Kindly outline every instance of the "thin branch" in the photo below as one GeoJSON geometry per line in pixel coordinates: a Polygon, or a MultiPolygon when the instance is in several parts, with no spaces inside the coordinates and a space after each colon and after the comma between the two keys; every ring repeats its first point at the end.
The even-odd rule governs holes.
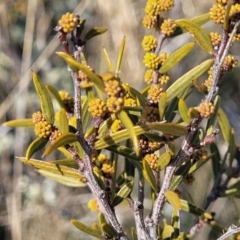
{"type": "Polygon", "coordinates": [[[240,232],[240,227],[234,226],[236,225],[232,225],[226,230],[228,231],[219,238],[216,240],[223,240],[232,235],[240,232]]]}

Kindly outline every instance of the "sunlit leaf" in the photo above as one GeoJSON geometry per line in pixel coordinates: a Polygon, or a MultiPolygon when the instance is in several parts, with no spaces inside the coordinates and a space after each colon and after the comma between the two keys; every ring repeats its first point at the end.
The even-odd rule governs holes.
{"type": "Polygon", "coordinates": [[[189,71],[174,82],[167,90],[167,94],[168,98],[167,97],[167,102],[169,102],[175,97],[180,95],[182,91],[191,85],[193,79],[195,79],[202,75],[205,72],[211,67],[214,61],[212,60],[214,59],[209,59],[200,64],[189,71]]]}
{"type": "Polygon", "coordinates": [[[176,66],[193,48],[194,47],[194,43],[190,42],[192,43],[188,43],[181,47],[171,54],[163,64],[160,69],[159,72],[161,73],[165,73],[167,72],[176,66]]]}
{"type": "Polygon", "coordinates": [[[158,192],[158,190],[155,178],[153,174],[153,172],[148,163],[144,158],[142,162],[143,164],[143,174],[144,178],[148,181],[152,189],[156,192],[158,192]]]}
{"type": "Polygon", "coordinates": [[[164,192],[166,193],[164,194],[166,198],[170,205],[172,205],[175,209],[180,210],[181,210],[181,204],[179,196],[174,192],[172,191],[166,191],[168,192],[164,192]]]}
{"type": "Polygon", "coordinates": [[[44,148],[44,147],[47,143],[48,142],[48,138],[43,138],[39,137],[33,141],[28,147],[27,151],[26,152],[26,158],[29,159],[31,158],[33,154],[40,150],[44,148]]]}
{"type": "Polygon", "coordinates": [[[171,154],[168,152],[164,152],[166,153],[161,154],[158,161],[158,164],[157,164],[159,168],[159,170],[163,170],[169,163],[171,159],[171,154]]]}
{"type": "Polygon", "coordinates": [[[65,133],[60,136],[47,148],[46,149],[44,152],[45,157],[46,156],[49,155],[52,151],[58,148],[67,144],[73,143],[77,141],[77,136],[75,134],[71,133],[65,133]]]}
{"type": "Polygon", "coordinates": [[[57,52],[56,54],[65,60],[68,65],[72,70],[73,72],[77,72],[79,70],[83,71],[86,74],[90,81],[92,81],[98,88],[104,92],[104,89],[105,87],[101,78],[97,75],[91,71],[84,65],[80,63],[79,63],[70,55],[66,53],[61,52],[57,52]]]}
{"type": "Polygon", "coordinates": [[[146,98],[143,96],[144,95],[135,89],[131,87],[129,87],[130,93],[131,94],[139,100],[141,107],[143,107],[144,109],[146,102],[146,98]]]}
{"type": "Polygon", "coordinates": [[[94,37],[102,34],[106,32],[108,30],[105,28],[95,27],[90,29],[89,29],[83,38],[84,40],[82,41],[87,41],[94,37]]]}
{"type": "Polygon", "coordinates": [[[48,90],[54,97],[58,103],[60,107],[65,109],[66,111],[66,107],[57,90],[52,86],[48,84],[47,83],[46,87],[48,90]]]}
{"type": "Polygon", "coordinates": [[[165,225],[163,229],[162,235],[162,239],[166,239],[170,237],[171,237],[172,233],[174,232],[174,228],[170,225],[165,225]]]}
{"type": "Polygon", "coordinates": [[[33,77],[33,81],[35,88],[40,100],[41,110],[44,116],[48,123],[53,124],[54,122],[54,111],[52,101],[47,89],[38,76],[35,72],[32,72],[33,77]]]}
{"type": "Polygon", "coordinates": [[[87,184],[80,181],[75,178],[72,178],[57,174],[53,173],[43,170],[38,170],[39,173],[45,177],[46,177],[60,183],[69,187],[85,187],[86,185],[87,184]]]}
{"type": "Polygon", "coordinates": [[[160,121],[163,120],[164,115],[166,107],[167,99],[167,94],[168,93],[164,92],[160,95],[159,104],[158,102],[159,113],[160,121]]]}
{"type": "Polygon", "coordinates": [[[101,225],[101,230],[102,228],[103,233],[105,233],[108,237],[113,238],[117,236],[118,236],[118,234],[116,230],[110,225],[107,223],[105,223],[101,225]]]}
{"type": "Polygon", "coordinates": [[[63,107],[59,112],[59,129],[62,134],[67,133],[69,132],[69,128],[67,115],[65,110],[63,107]]]}
{"type": "Polygon", "coordinates": [[[181,116],[181,117],[185,123],[190,123],[191,121],[191,119],[189,115],[188,114],[188,108],[186,102],[181,98],[180,97],[178,104],[178,109],[181,116]]]}
{"type": "Polygon", "coordinates": [[[17,159],[26,164],[34,167],[38,169],[44,170],[48,172],[54,173],[60,175],[77,179],[79,179],[79,181],[84,181],[83,177],[80,175],[79,170],[75,169],[65,166],[63,166],[56,164],[44,161],[33,159],[29,159],[21,157],[17,159]]]}
{"type": "Polygon", "coordinates": [[[2,126],[13,127],[34,127],[34,125],[32,119],[18,119],[9,121],[3,123],[2,126]]]}
{"type": "Polygon", "coordinates": [[[182,28],[185,28],[192,36],[195,40],[196,42],[202,50],[209,54],[212,54],[213,52],[213,47],[210,38],[208,34],[202,27],[190,20],[186,19],[178,19],[180,20],[176,20],[175,23],[182,28]]]}
{"type": "Polygon", "coordinates": [[[117,193],[117,194],[114,198],[112,204],[113,207],[117,206],[119,204],[127,197],[128,197],[132,190],[134,182],[132,181],[130,182],[129,182],[124,185],[121,188],[117,193]]]}
{"type": "Polygon", "coordinates": [[[231,135],[230,137],[231,132],[231,128],[228,118],[222,109],[220,108],[218,112],[218,121],[221,131],[222,134],[225,141],[229,146],[230,144],[231,135]]]}
{"type": "Polygon", "coordinates": [[[109,56],[105,47],[103,47],[104,58],[109,72],[114,72],[113,66],[110,60],[109,56]]]}
{"type": "Polygon", "coordinates": [[[92,236],[97,237],[95,238],[100,238],[101,235],[99,235],[99,232],[91,227],[88,226],[76,220],[72,219],[71,218],[71,223],[77,228],[83,232],[84,232],[89,235],[92,236]]]}
{"type": "Polygon", "coordinates": [[[121,120],[122,123],[128,131],[129,132],[129,136],[132,141],[133,146],[135,151],[138,156],[139,154],[139,150],[140,152],[139,147],[138,140],[137,136],[135,132],[134,126],[128,115],[127,115],[125,111],[121,110],[121,111],[117,113],[118,119],[121,120]]]}
{"type": "Polygon", "coordinates": [[[116,77],[120,76],[119,75],[119,72],[121,67],[122,59],[125,47],[126,37],[124,36],[122,40],[118,55],[117,63],[116,68],[116,77]]]}

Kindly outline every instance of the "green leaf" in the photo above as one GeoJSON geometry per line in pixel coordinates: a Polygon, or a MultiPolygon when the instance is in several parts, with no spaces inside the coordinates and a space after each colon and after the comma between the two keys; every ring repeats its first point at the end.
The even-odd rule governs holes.
{"type": "Polygon", "coordinates": [[[175,22],[179,27],[184,28],[190,33],[195,40],[196,42],[202,50],[209,54],[212,54],[213,52],[213,46],[212,46],[210,38],[206,31],[200,26],[192,21],[187,19],[178,19],[180,20],[176,20],[175,22]]]}
{"type": "Polygon", "coordinates": [[[225,191],[222,192],[220,196],[223,197],[227,197],[231,196],[238,197],[239,199],[240,195],[239,196],[240,188],[240,181],[238,181],[236,182],[225,190],[225,191]]]}
{"type": "Polygon", "coordinates": [[[192,42],[190,43],[188,43],[178,49],[170,55],[168,59],[164,62],[159,71],[161,73],[165,73],[167,72],[176,66],[193,48],[194,47],[194,43],[192,42]]]}
{"type": "MultiPolygon", "coordinates": [[[[78,169],[79,166],[78,165],[74,159],[72,158],[64,158],[66,159],[51,160],[49,160],[49,162],[60,165],[62,165],[75,168],[78,169]]],[[[70,155],[70,156],[72,155],[68,152],[70,155]]],[[[60,149],[59,147],[58,151],[60,149]]]]}
{"type": "Polygon", "coordinates": [[[143,174],[144,178],[148,181],[152,189],[156,192],[158,192],[158,190],[155,178],[153,174],[153,172],[148,163],[144,158],[142,162],[143,164],[143,174]]]}
{"type": "Polygon", "coordinates": [[[180,208],[184,211],[189,212],[197,216],[201,216],[206,212],[202,209],[197,207],[193,204],[192,204],[185,200],[181,199],[180,198],[181,207],[183,208],[180,208]]]}
{"type": "Polygon", "coordinates": [[[212,164],[213,174],[215,178],[219,172],[219,171],[221,167],[221,157],[218,149],[215,143],[211,143],[210,146],[210,150],[213,155],[212,158],[212,164]]]}
{"type": "Polygon", "coordinates": [[[230,138],[231,140],[231,127],[227,117],[222,109],[220,108],[218,112],[218,121],[221,131],[222,134],[225,141],[229,146],[231,142],[230,138]]]}
{"type": "MultiPolygon", "coordinates": [[[[166,121],[168,122],[172,122],[176,115],[176,114],[178,107],[178,101],[179,101],[178,97],[174,97],[170,102],[166,110],[165,117],[166,121]]],[[[168,99],[167,100],[168,102],[168,99]]]]}
{"type": "Polygon", "coordinates": [[[46,87],[48,90],[54,97],[58,103],[60,107],[65,109],[66,111],[66,107],[58,92],[55,88],[48,84],[47,83],[46,87]]]}
{"type": "Polygon", "coordinates": [[[201,93],[203,94],[207,94],[208,91],[207,90],[206,86],[202,83],[197,80],[198,79],[193,79],[192,84],[193,82],[194,87],[201,93]]]}
{"type": "Polygon", "coordinates": [[[68,177],[53,173],[43,170],[38,170],[39,173],[45,177],[49,178],[50,179],[60,183],[69,187],[85,187],[86,185],[86,183],[84,183],[74,178],[72,178],[68,177]]]}
{"type": "Polygon", "coordinates": [[[48,172],[54,173],[60,175],[77,179],[79,179],[79,181],[83,181],[83,177],[80,175],[79,170],[75,169],[69,167],[56,164],[44,161],[33,159],[29,159],[21,157],[17,159],[26,164],[34,167],[38,169],[44,170],[48,172]]]}
{"type": "Polygon", "coordinates": [[[54,122],[54,111],[52,101],[46,87],[45,86],[41,81],[37,74],[34,72],[32,72],[33,78],[33,82],[37,93],[39,97],[41,106],[41,110],[44,116],[48,123],[53,124],[54,122]]]}
{"type": "Polygon", "coordinates": [[[129,136],[132,141],[133,146],[135,151],[137,155],[139,155],[139,151],[140,151],[139,147],[138,140],[137,136],[135,132],[134,126],[132,122],[128,116],[125,111],[121,110],[121,111],[117,113],[118,119],[121,120],[122,123],[128,131],[129,132],[129,136]]]}
{"type": "Polygon", "coordinates": [[[168,134],[176,136],[181,136],[186,135],[187,131],[187,128],[179,124],[171,123],[166,123],[157,122],[153,123],[150,123],[146,125],[152,130],[157,130],[163,132],[163,134],[168,134]]]}
{"type": "Polygon", "coordinates": [[[2,126],[11,127],[34,127],[34,125],[32,121],[32,119],[18,119],[9,121],[3,123],[2,126]]]}
{"type": "Polygon", "coordinates": [[[84,40],[82,41],[86,41],[86,42],[92,38],[96,36],[100,35],[106,32],[108,29],[104,28],[96,27],[89,29],[83,38],[84,40]]]}
{"type": "Polygon", "coordinates": [[[44,156],[46,156],[50,154],[51,152],[59,147],[72,143],[76,142],[77,140],[77,136],[75,134],[71,133],[66,133],[64,134],[63,134],[56,139],[44,152],[44,156]]]}
{"type": "Polygon", "coordinates": [[[167,94],[168,93],[164,92],[160,95],[159,104],[158,102],[159,113],[160,121],[163,120],[164,115],[166,107],[167,99],[167,94]]]}
{"type": "Polygon", "coordinates": [[[167,90],[167,94],[168,98],[167,97],[167,102],[170,102],[174,97],[178,96],[186,89],[191,85],[193,79],[197,78],[200,76],[209,69],[212,65],[214,61],[213,59],[209,59],[200,64],[189,71],[174,82],[167,90]]]}
{"type": "Polygon", "coordinates": [[[26,152],[26,156],[27,160],[31,158],[32,155],[38,151],[44,148],[44,147],[47,143],[48,142],[48,138],[43,138],[39,137],[33,141],[28,147],[28,148],[26,152]]]}
{"type": "Polygon", "coordinates": [[[189,124],[191,121],[191,119],[189,115],[188,114],[188,108],[186,102],[181,98],[180,97],[178,104],[178,109],[182,119],[183,119],[184,122],[189,124]]]}
{"type": "Polygon", "coordinates": [[[99,212],[98,217],[99,225],[102,226],[103,224],[107,224],[107,222],[103,213],[101,212],[99,212]]]}
{"type": "Polygon", "coordinates": [[[180,240],[179,238],[180,228],[179,230],[180,226],[180,223],[179,210],[178,210],[174,208],[172,212],[171,226],[172,225],[174,229],[174,233],[173,231],[171,238],[173,240],[180,240]]]}
{"type": "MultiPolygon", "coordinates": [[[[82,124],[83,132],[86,132],[89,122],[91,118],[90,114],[88,110],[88,108],[90,100],[89,98],[85,98],[82,102],[82,124]]],[[[89,88],[85,90],[88,92],[89,90],[89,88]]],[[[92,87],[91,90],[89,91],[92,91],[92,87]]]]}
{"type": "Polygon", "coordinates": [[[172,233],[174,232],[174,228],[170,225],[165,225],[163,229],[162,235],[162,239],[169,239],[167,238],[171,237],[172,233]]]}
{"type": "Polygon", "coordinates": [[[200,26],[206,23],[210,20],[210,13],[208,12],[204,14],[202,14],[191,19],[191,21],[200,26]]]}
{"type": "Polygon", "coordinates": [[[64,108],[62,108],[59,112],[59,129],[62,134],[68,133],[69,132],[69,128],[67,114],[64,108]]]}
{"type": "Polygon", "coordinates": [[[122,61],[123,54],[125,46],[126,39],[125,35],[122,40],[118,55],[116,70],[115,73],[116,71],[116,77],[120,76],[119,75],[120,70],[122,61]]]}
{"type": "Polygon", "coordinates": [[[143,96],[144,95],[135,89],[131,87],[129,87],[130,93],[132,95],[139,100],[141,107],[143,107],[144,109],[146,102],[146,98],[143,96]]]}
{"type": "Polygon", "coordinates": [[[169,163],[171,159],[171,154],[168,152],[166,152],[161,155],[160,156],[158,162],[158,166],[160,171],[164,169],[169,163]]]}
{"type": "Polygon", "coordinates": [[[118,234],[116,230],[110,225],[107,223],[105,223],[101,225],[101,230],[102,228],[103,233],[105,233],[108,237],[116,239],[114,237],[118,236],[118,234]]]}
{"type": "Polygon", "coordinates": [[[216,96],[214,102],[214,112],[208,120],[206,129],[207,131],[206,135],[208,136],[212,134],[215,128],[215,122],[217,118],[218,112],[220,105],[220,97],[218,96],[216,96]]]}
{"type": "Polygon", "coordinates": [[[97,237],[95,238],[99,238],[102,236],[98,234],[100,233],[99,232],[93,228],[86,225],[76,220],[72,219],[70,220],[73,225],[77,228],[83,232],[84,232],[89,235],[92,236],[97,237]]]}
{"type": "Polygon", "coordinates": [[[133,187],[134,181],[131,181],[129,182],[124,185],[123,186],[117,193],[117,194],[114,198],[112,204],[113,208],[114,207],[120,204],[124,199],[128,197],[131,192],[133,187]]]}
{"type": "Polygon", "coordinates": [[[105,87],[103,82],[101,78],[97,75],[91,71],[84,65],[80,63],[79,63],[70,55],[66,53],[61,52],[57,52],[56,54],[65,60],[68,65],[72,70],[73,72],[77,72],[79,70],[83,71],[86,74],[90,81],[92,81],[100,90],[104,92],[105,87]]]}
{"type": "Polygon", "coordinates": [[[113,66],[110,60],[109,56],[105,47],[103,47],[104,58],[107,65],[108,71],[110,72],[114,72],[113,66]]]}
{"type": "Polygon", "coordinates": [[[174,192],[172,191],[166,191],[164,195],[165,195],[166,198],[170,205],[172,205],[175,209],[180,210],[181,210],[181,204],[179,196],[174,192]]]}

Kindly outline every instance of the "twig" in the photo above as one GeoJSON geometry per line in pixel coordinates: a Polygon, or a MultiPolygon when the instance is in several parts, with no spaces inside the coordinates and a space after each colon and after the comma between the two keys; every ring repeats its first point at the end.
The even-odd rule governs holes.
{"type": "Polygon", "coordinates": [[[226,230],[228,231],[219,238],[216,240],[223,240],[227,238],[227,237],[236,233],[239,233],[240,231],[240,227],[234,226],[236,225],[232,225],[226,230]]]}

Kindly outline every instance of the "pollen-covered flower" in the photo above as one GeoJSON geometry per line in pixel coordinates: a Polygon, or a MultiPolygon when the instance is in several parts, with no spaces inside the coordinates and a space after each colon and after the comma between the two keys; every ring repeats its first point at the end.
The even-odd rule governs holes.
{"type": "Polygon", "coordinates": [[[165,19],[161,25],[161,29],[162,33],[166,35],[167,36],[169,36],[173,34],[177,27],[177,26],[174,20],[169,19],[165,19]]]}
{"type": "Polygon", "coordinates": [[[147,35],[146,37],[145,35],[142,41],[142,46],[145,51],[151,51],[156,49],[157,45],[157,40],[154,36],[150,35],[147,35]]]}
{"type": "Polygon", "coordinates": [[[146,154],[144,158],[144,161],[145,159],[148,163],[151,169],[156,171],[157,169],[157,165],[159,157],[155,154],[151,153],[153,154],[146,154]]]}
{"type": "Polygon", "coordinates": [[[162,62],[162,60],[160,56],[156,55],[156,54],[151,52],[147,52],[144,57],[144,60],[143,61],[146,67],[154,69],[158,69],[160,66],[162,62]]]}
{"type": "Polygon", "coordinates": [[[98,211],[99,210],[99,206],[96,199],[94,198],[95,199],[90,199],[88,202],[88,208],[92,211],[98,211]]]}
{"type": "Polygon", "coordinates": [[[199,112],[201,116],[202,117],[207,118],[211,116],[214,112],[214,106],[212,102],[202,102],[197,108],[197,109],[199,112]]]}
{"type": "Polygon", "coordinates": [[[223,24],[225,16],[226,9],[225,8],[225,7],[219,4],[215,4],[210,10],[210,17],[215,23],[219,24],[223,24]]]}
{"type": "Polygon", "coordinates": [[[94,98],[96,99],[92,99],[89,103],[88,111],[90,112],[93,117],[104,117],[108,111],[107,112],[107,107],[105,102],[98,98],[94,98]]]}
{"type": "Polygon", "coordinates": [[[151,28],[155,28],[157,24],[157,16],[147,15],[146,15],[143,20],[142,23],[144,28],[151,29],[151,28]]]}
{"type": "Polygon", "coordinates": [[[59,24],[62,28],[63,32],[68,33],[66,34],[73,32],[76,27],[79,22],[79,17],[75,15],[72,13],[67,12],[66,14],[62,15],[62,16],[58,23],[59,23],[59,24]]]}

